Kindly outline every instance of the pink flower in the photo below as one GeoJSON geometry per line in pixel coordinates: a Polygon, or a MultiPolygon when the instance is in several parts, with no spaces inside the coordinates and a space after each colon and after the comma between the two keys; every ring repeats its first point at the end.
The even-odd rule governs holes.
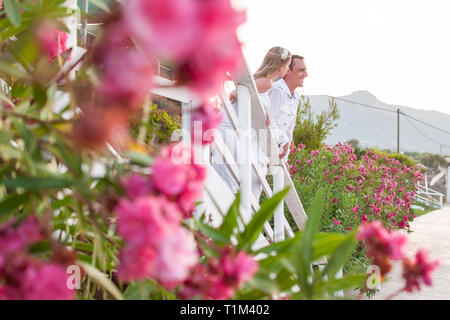
{"type": "Polygon", "coordinates": [[[122,250],[119,255],[120,263],[117,270],[119,277],[122,281],[126,281],[146,278],[152,276],[152,271],[155,265],[156,253],[156,249],[151,246],[140,246],[126,245],[122,250]]]}
{"type": "Polygon", "coordinates": [[[226,283],[234,283],[238,286],[242,283],[249,281],[251,279],[258,269],[258,265],[254,259],[252,255],[247,255],[244,251],[240,251],[236,256],[232,256],[228,254],[223,255],[220,261],[220,265],[222,269],[224,276],[228,279],[226,283]]]}
{"type": "Polygon", "coordinates": [[[167,56],[175,59],[179,59],[192,51],[199,40],[198,37],[202,31],[199,24],[197,16],[200,4],[192,0],[133,0],[128,2],[124,7],[125,21],[134,36],[144,47],[146,52],[162,56],[167,56]]]}
{"type": "Polygon", "coordinates": [[[193,127],[192,129],[194,133],[193,138],[195,143],[208,144],[214,142],[214,132],[222,120],[223,114],[218,111],[212,104],[206,103],[200,106],[193,111],[192,118],[193,127]],[[198,128],[198,122],[201,127],[201,132],[198,132],[200,128],[198,128]]]}
{"type": "Polygon", "coordinates": [[[334,218],[333,221],[333,223],[337,224],[335,225],[340,225],[341,224],[340,220],[338,220],[334,218]]]}
{"type": "Polygon", "coordinates": [[[19,254],[8,261],[9,267],[7,276],[5,277],[6,281],[4,286],[0,288],[0,300],[70,300],[74,298],[74,290],[68,289],[67,282],[68,276],[62,266],[52,263],[43,263],[24,254],[19,254]]]}
{"type": "Polygon", "coordinates": [[[315,156],[319,155],[319,151],[317,150],[312,150],[310,153],[311,156],[315,156]]]}
{"type": "Polygon", "coordinates": [[[63,268],[59,265],[51,263],[48,263],[37,266],[36,268],[31,267],[26,270],[24,279],[23,280],[23,287],[24,299],[29,300],[72,300],[74,297],[74,290],[70,290],[67,285],[68,275],[63,268]]]}
{"type": "Polygon", "coordinates": [[[122,179],[122,185],[124,186],[126,194],[131,198],[136,198],[140,196],[148,195],[149,194],[151,190],[151,186],[149,180],[141,175],[137,174],[133,174],[131,175],[126,177],[122,179]]]}
{"type": "Polygon", "coordinates": [[[37,38],[39,41],[43,51],[48,55],[50,60],[53,60],[57,56],[67,50],[66,43],[68,38],[68,34],[57,29],[51,22],[46,22],[37,28],[37,38]]]}
{"type": "Polygon", "coordinates": [[[337,198],[333,198],[332,201],[333,203],[337,203],[338,201],[338,199],[337,198]]]}
{"type": "Polygon", "coordinates": [[[175,205],[162,197],[146,196],[131,200],[122,199],[116,209],[118,213],[118,233],[124,240],[125,246],[120,255],[120,264],[118,268],[119,278],[124,281],[152,277],[166,285],[171,285],[183,281],[186,277],[190,268],[197,262],[198,256],[195,242],[192,235],[181,224],[181,214],[175,205]]]}
{"type": "Polygon", "coordinates": [[[159,191],[170,197],[173,196],[178,196],[178,202],[186,217],[189,217],[191,212],[195,207],[195,201],[203,194],[203,188],[206,176],[206,169],[200,165],[192,163],[193,151],[181,144],[176,144],[162,150],[160,157],[155,160],[153,165],[152,180],[154,187],[159,191]]]}
{"type": "Polygon", "coordinates": [[[4,265],[11,257],[11,256],[24,249],[33,243],[42,240],[43,238],[42,232],[37,220],[34,216],[30,216],[16,228],[13,227],[17,219],[12,218],[0,226],[0,276],[1,276],[4,265]]]}
{"type": "Polygon", "coordinates": [[[407,243],[407,236],[399,232],[388,232],[379,220],[361,225],[357,235],[357,239],[366,243],[368,255],[374,257],[378,255],[386,256],[390,259],[395,260],[401,260],[405,255],[407,243]]]}
{"type": "Polygon", "coordinates": [[[118,215],[118,234],[127,242],[133,243],[135,245],[150,245],[158,241],[164,235],[169,232],[172,232],[174,228],[178,226],[181,221],[181,215],[176,206],[162,197],[147,196],[138,198],[131,201],[122,198],[115,210],[118,215]]]}
{"type": "Polygon", "coordinates": [[[403,262],[403,277],[406,281],[405,290],[411,293],[415,289],[420,290],[420,278],[426,285],[431,286],[432,284],[431,275],[434,270],[440,265],[439,261],[430,261],[427,252],[422,249],[417,252],[414,260],[405,259],[403,262]]]}
{"type": "Polygon", "coordinates": [[[159,239],[158,248],[158,253],[153,272],[152,273],[154,277],[162,283],[167,284],[177,283],[186,279],[190,268],[195,265],[198,259],[198,255],[195,241],[191,233],[182,227],[180,227],[174,232],[167,233],[159,239]]]}

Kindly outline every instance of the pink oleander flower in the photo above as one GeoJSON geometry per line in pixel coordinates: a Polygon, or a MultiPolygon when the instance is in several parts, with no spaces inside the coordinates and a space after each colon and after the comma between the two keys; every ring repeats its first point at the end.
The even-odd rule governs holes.
{"type": "Polygon", "coordinates": [[[139,279],[143,279],[151,276],[154,268],[156,257],[156,249],[152,246],[130,245],[126,245],[119,254],[120,263],[117,270],[119,277],[122,281],[126,281],[139,279]]]}
{"type": "Polygon", "coordinates": [[[333,198],[332,201],[333,203],[337,203],[338,201],[338,199],[337,198],[333,198]]]}
{"type": "Polygon", "coordinates": [[[67,285],[68,276],[62,266],[54,263],[43,263],[24,254],[19,254],[8,261],[9,265],[8,273],[6,277],[5,285],[0,288],[0,300],[70,300],[74,298],[74,290],[69,289],[67,285]]]}
{"type": "Polygon", "coordinates": [[[335,225],[340,225],[341,224],[340,220],[335,219],[334,217],[333,219],[333,223],[337,224],[335,225]]]}
{"type": "Polygon", "coordinates": [[[181,222],[181,214],[175,205],[167,200],[163,197],[149,196],[144,196],[130,201],[127,199],[121,199],[115,210],[118,215],[118,233],[127,243],[131,243],[135,245],[151,245],[159,241],[161,237],[177,228],[181,222]]]}
{"type": "Polygon", "coordinates": [[[188,0],[129,0],[124,8],[125,21],[133,36],[145,49],[145,51],[154,55],[169,57],[176,60],[180,59],[194,50],[197,43],[201,38],[201,34],[202,30],[197,17],[200,5],[200,1],[188,0]]]}
{"type": "Polygon", "coordinates": [[[317,150],[312,150],[310,153],[311,156],[315,156],[319,155],[319,151],[317,150]]]}
{"type": "Polygon", "coordinates": [[[195,208],[195,202],[202,194],[206,176],[206,168],[200,165],[193,163],[193,151],[181,144],[175,144],[162,150],[161,154],[154,162],[152,169],[153,170],[151,178],[155,189],[170,197],[177,196],[179,205],[186,217],[190,217],[191,213],[195,208]]]}
{"type": "Polygon", "coordinates": [[[421,249],[416,253],[415,257],[412,261],[408,259],[403,260],[403,277],[406,281],[405,288],[406,291],[411,292],[415,290],[415,289],[420,290],[420,279],[428,286],[432,286],[431,274],[440,264],[438,260],[430,261],[428,254],[425,250],[421,249]]]}
{"type": "Polygon", "coordinates": [[[244,251],[239,251],[235,256],[231,255],[231,252],[227,252],[226,254],[223,254],[220,260],[220,266],[224,275],[226,279],[226,283],[238,287],[242,283],[249,281],[251,279],[258,269],[258,264],[251,255],[247,255],[244,251]]]}
{"type": "Polygon", "coordinates": [[[57,29],[56,26],[49,22],[45,22],[37,28],[37,38],[42,49],[49,57],[49,60],[52,60],[59,55],[67,50],[66,44],[68,38],[68,34],[64,32],[57,29]]]}
{"type": "Polygon", "coordinates": [[[0,0],[0,11],[2,8],[2,0],[0,0]]]}
{"type": "Polygon", "coordinates": [[[124,239],[125,245],[120,254],[120,264],[118,268],[119,279],[125,281],[151,277],[166,285],[171,285],[185,280],[190,268],[197,262],[198,256],[196,249],[196,244],[193,237],[181,224],[181,214],[176,206],[163,197],[145,196],[134,199],[132,202],[126,199],[122,199],[116,209],[118,216],[118,233],[124,239]]]}
{"type": "Polygon", "coordinates": [[[214,258],[210,258],[206,265],[198,265],[192,270],[191,275],[184,283],[184,286],[179,295],[181,299],[190,299],[195,298],[221,300],[231,298],[236,290],[244,283],[250,280],[254,275],[258,269],[258,265],[252,256],[242,251],[235,253],[231,247],[225,247],[221,253],[220,259],[214,258]]]}
{"type": "Polygon", "coordinates": [[[154,56],[169,57],[177,63],[177,81],[181,84],[187,84],[192,89],[204,97],[214,94],[225,78],[226,71],[234,72],[240,65],[241,45],[236,34],[236,28],[245,21],[245,13],[235,11],[231,5],[230,0],[211,0],[207,1],[193,0],[135,0],[128,1],[124,9],[125,21],[135,39],[144,47],[144,51],[154,56]]]}
{"type": "Polygon", "coordinates": [[[214,136],[215,130],[221,122],[223,117],[223,113],[220,113],[216,107],[209,103],[205,103],[200,106],[193,111],[192,116],[192,122],[193,126],[192,130],[194,134],[193,135],[194,143],[201,144],[209,144],[214,142],[214,136]]]}
{"type": "Polygon", "coordinates": [[[23,250],[33,243],[43,239],[42,231],[35,216],[30,216],[16,228],[13,227],[16,222],[15,217],[0,225],[0,275],[1,277],[4,265],[11,257],[11,255],[23,250]]]}
{"type": "Polygon", "coordinates": [[[181,226],[174,232],[168,233],[159,239],[157,260],[156,258],[153,273],[154,277],[162,283],[165,284],[179,283],[187,278],[190,268],[196,264],[199,258],[195,241],[191,232],[181,226]]]}
{"type": "Polygon", "coordinates": [[[388,232],[383,226],[381,222],[377,220],[369,223],[365,223],[359,227],[357,238],[360,241],[364,241],[366,245],[368,255],[374,257],[381,255],[382,256],[386,256],[390,259],[395,260],[399,260],[405,257],[405,253],[407,244],[407,236],[399,232],[388,232]]]}
{"type": "Polygon", "coordinates": [[[141,196],[149,195],[149,194],[151,190],[151,185],[149,179],[138,174],[132,174],[122,179],[121,183],[125,189],[126,194],[131,198],[137,198],[141,196]]]}
{"type": "Polygon", "coordinates": [[[137,108],[144,100],[145,96],[149,93],[153,86],[153,66],[151,61],[141,53],[135,49],[127,48],[116,48],[103,58],[103,68],[100,82],[97,89],[102,98],[112,105],[125,106],[131,109],[137,108]]]}
{"type": "Polygon", "coordinates": [[[97,108],[92,106],[82,107],[84,115],[75,122],[73,130],[73,138],[75,143],[80,147],[92,149],[97,149],[106,148],[106,142],[110,143],[114,148],[123,148],[129,141],[129,136],[127,124],[127,113],[123,111],[125,110],[97,108]]]}
{"type": "Polygon", "coordinates": [[[352,211],[355,215],[356,214],[359,212],[359,207],[357,204],[353,209],[352,207],[352,211]]]}

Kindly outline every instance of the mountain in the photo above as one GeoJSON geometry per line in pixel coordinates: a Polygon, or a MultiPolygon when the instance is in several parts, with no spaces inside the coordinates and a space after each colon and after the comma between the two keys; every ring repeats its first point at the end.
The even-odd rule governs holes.
{"type": "MultiPolygon", "coordinates": [[[[357,139],[363,147],[376,147],[380,149],[389,149],[395,151],[397,147],[397,107],[406,115],[422,121],[444,130],[450,132],[450,115],[431,110],[425,110],[388,104],[380,101],[374,95],[367,91],[356,91],[349,95],[338,97],[335,101],[341,115],[337,122],[338,127],[333,130],[325,142],[330,145],[347,141],[353,138],[357,139]],[[387,112],[378,109],[384,109],[392,112],[387,112]],[[356,102],[360,104],[351,103],[347,101],[356,102]]],[[[440,144],[450,146],[450,135],[432,128],[414,120],[400,115],[400,152],[423,152],[440,153],[440,144]]],[[[304,96],[309,99],[312,108],[317,114],[328,108],[330,97],[323,95],[304,96]]],[[[442,154],[450,154],[450,147],[442,146],[442,154]]]]}

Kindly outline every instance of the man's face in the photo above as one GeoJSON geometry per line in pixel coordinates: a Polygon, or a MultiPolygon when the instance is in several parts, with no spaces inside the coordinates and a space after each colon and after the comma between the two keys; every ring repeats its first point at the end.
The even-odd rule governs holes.
{"type": "Polygon", "coordinates": [[[308,76],[307,71],[307,69],[303,59],[295,58],[294,61],[294,65],[292,70],[288,70],[286,74],[285,79],[286,80],[293,86],[298,87],[303,87],[303,83],[304,79],[308,76]]]}

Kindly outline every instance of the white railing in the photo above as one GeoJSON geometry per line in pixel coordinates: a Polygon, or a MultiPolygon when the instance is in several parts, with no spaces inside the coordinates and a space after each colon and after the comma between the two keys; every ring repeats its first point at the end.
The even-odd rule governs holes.
{"type": "Polygon", "coordinates": [[[430,188],[428,186],[418,185],[418,186],[415,197],[416,201],[423,203],[428,206],[432,206],[436,208],[442,208],[444,203],[444,194],[430,188]]]}

